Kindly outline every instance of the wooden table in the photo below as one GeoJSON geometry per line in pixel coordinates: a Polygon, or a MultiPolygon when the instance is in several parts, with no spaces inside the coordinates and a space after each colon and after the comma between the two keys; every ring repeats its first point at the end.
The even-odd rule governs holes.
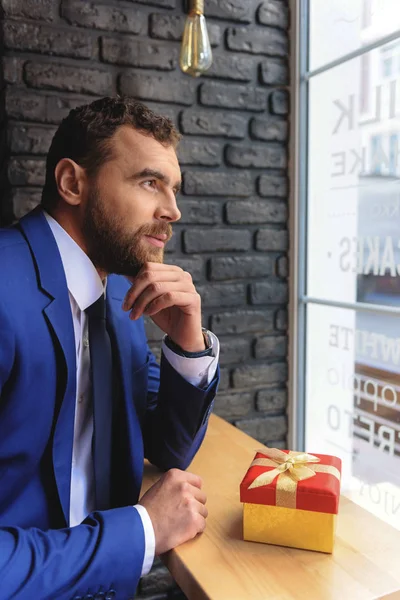
{"type": "MultiPolygon", "coordinates": [[[[239,484],[253,457],[256,449],[262,447],[258,442],[215,415],[212,415],[206,437],[200,450],[188,470],[203,477],[203,488],[207,495],[208,518],[206,532],[161,557],[178,584],[190,600],[370,600],[375,599],[400,600],[400,533],[345,497],[341,497],[335,548],[333,555],[242,541],[242,506],[239,499],[239,484]]],[[[146,463],[143,492],[160,477],[160,472],[146,463]]]]}

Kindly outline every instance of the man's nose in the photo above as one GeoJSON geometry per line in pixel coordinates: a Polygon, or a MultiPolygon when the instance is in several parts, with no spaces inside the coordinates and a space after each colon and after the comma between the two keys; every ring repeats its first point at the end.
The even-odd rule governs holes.
{"type": "Polygon", "coordinates": [[[181,217],[181,213],[177,205],[175,193],[172,191],[165,194],[165,197],[158,210],[156,215],[159,219],[170,222],[174,222],[178,221],[181,217]]]}

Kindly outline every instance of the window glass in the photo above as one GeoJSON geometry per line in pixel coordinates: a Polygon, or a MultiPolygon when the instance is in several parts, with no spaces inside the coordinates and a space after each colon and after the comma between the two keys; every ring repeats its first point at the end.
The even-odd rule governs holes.
{"type": "Polygon", "coordinates": [[[400,380],[398,376],[400,368],[400,336],[399,317],[369,312],[356,312],[352,310],[309,304],[307,311],[307,360],[306,447],[309,452],[333,454],[342,458],[343,466],[342,493],[393,525],[400,530],[400,380]]]}
{"type": "MultiPolygon", "coordinates": [[[[400,143],[400,33],[398,38],[309,78],[308,97],[307,180],[306,299],[305,448],[308,452],[335,454],[343,459],[343,493],[400,530],[400,143]]],[[[332,0],[328,1],[310,0],[310,71],[400,29],[400,3],[389,0],[332,0]]]]}
{"type": "MultiPolygon", "coordinates": [[[[400,29],[400,1],[388,0],[310,0],[310,70],[313,70],[341,57],[363,46],[374,42],[400,29]]],[[[388,60],[387,69],[391,69],[392,56],[390,55],[381,62],[388,60]]]]}
{"type": "Polygon", "coordinates": [[[400,150],[399,144],[400,122],[400,79],[397,74],[387,79],[381,67],[384,46],[311,78],[309,86],[308,227],[308,276],[307,295],[329,300],[351,302],[355,301],[396,306],[400,306],[400,150]],[[370,65],[367,81],[365,77],[366,63],[370,65]]]}

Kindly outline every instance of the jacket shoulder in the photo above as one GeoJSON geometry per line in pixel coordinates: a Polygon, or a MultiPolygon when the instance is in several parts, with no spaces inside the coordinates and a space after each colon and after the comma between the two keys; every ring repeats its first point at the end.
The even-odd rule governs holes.
{"type": "Polygon", "coordinates": [[[20,244],[26,245],[26,241],[20,230],[15,226],[10,226],[12,227],[0,228],[0,250],[6,249],[13,246],[20,244]]]}

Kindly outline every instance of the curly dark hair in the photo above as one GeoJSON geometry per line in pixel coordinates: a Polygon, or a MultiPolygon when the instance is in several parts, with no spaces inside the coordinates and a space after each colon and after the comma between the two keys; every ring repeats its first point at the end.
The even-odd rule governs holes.
{"type": "Polygon", "coordinates": [[[144,104],[129,97],[105,97],[89,104],[80,106],[72,110],[59,126],[53,138],[46,160],[46,176],[42,194],[41,204],[45,210],[50,211],[57,204],[59,197],[54,173],[57,164],[63,158],[70,158],[86,170],[89,176],[94,176],[100,166],[112,156],[112,148],[110,140],[118,128],[123,125],[130,125],[135,129],[147,135],[151,136],[163,145],[177,147],[181,136],[170,119],[155,113],[144,104]]]}

